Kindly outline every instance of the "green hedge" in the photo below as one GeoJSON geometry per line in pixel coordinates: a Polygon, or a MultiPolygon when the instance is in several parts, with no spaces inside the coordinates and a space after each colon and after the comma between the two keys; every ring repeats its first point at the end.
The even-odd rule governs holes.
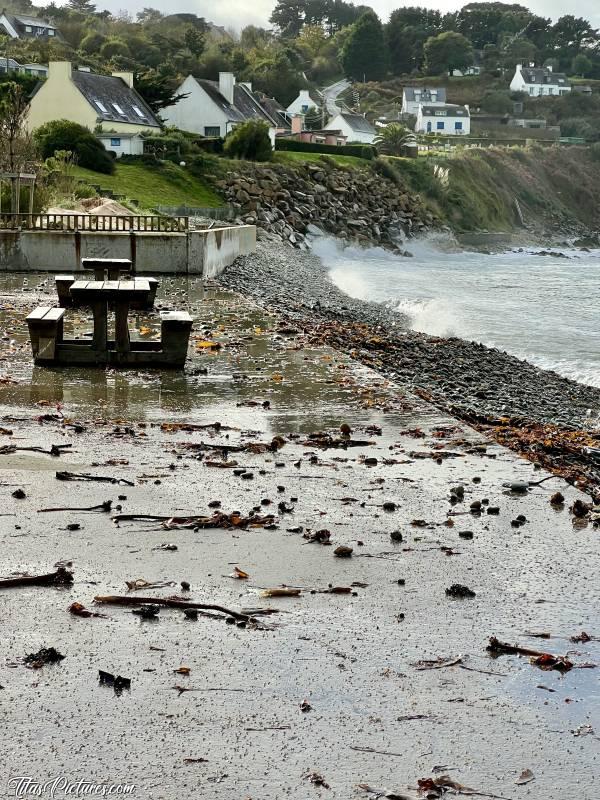
{"type": "Polygon", "coordinates": [[[371,160],[377,156],[376,150],[373,146],[364,144],[352,144],[340,146],[306,142],[285,138],[276,138],[275,149],[279,151],[287,151],[308,152],[324,154],[351,156],[371,160]]]}

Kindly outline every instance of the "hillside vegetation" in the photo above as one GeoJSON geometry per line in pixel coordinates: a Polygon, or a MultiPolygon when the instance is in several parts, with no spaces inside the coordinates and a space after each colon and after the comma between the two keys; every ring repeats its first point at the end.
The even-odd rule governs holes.
{"type": "Polygon", "coordinates": [[[411,188],[417,190],[442,221],[447,222],[455,231],[509,231],[522,226],[515,200],[520,207],[526,227],[537,232],[548,231],[557,234],[571,230],[600,230],[600,224],[600,155],[595,148],[496,148],[468,150],[435,166],[428,158],[415,161],[404,159],[391,159],[398,172],[411,188]]]}
{"type": "Polygon", "coordinates": [[[158,166],[139,164],[117,164],[113,175],[107,175],[78,167],[73,168],[74,176],[92,186],[98,186],[113,193],[135,201],[140,208],[148,210],[160,205],[171,206],[187,205],[193,207],[216,207],[222,205],[222,200],[204,181],[192,175],[185,169],[169,162],[163,162],[158,166]]]}

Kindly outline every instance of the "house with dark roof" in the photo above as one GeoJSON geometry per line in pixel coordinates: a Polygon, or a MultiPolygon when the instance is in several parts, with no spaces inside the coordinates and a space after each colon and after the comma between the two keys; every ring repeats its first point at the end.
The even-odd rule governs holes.
{"type": "Polygon", "coordinates": [[[511,91],[525,93],[532,97],[549,96],[560,96],[571,92],[571,86],[565,74],[553,71],[552,66],[537,68],[533,65],[525,66],[517,63],[514,77],[510,84],[511,91]]]}
{"type": "Polygon", "coordinates": [[[268,124],[270,137],[273,146],[276,134],[289,129],[289,125],[285,125],[280,113],[270,109],[268,103],[261,102],[258,96],[253,93],[251,83],[237,83],[234,73],[221,71],[218,82],[196,78],[190,74],[177,89],[177,94],[185,95],[178,102],[166,108],[163,115],[166,122],[180,129],[208,137],[226,137],[236,125],[251,120],[258,120],[268,124]]]}
{"type": "Polygon", "coordinates": [[[298,96],[288,105],[287,110],[288,113],[293,115],[298,114],[307,114],[308,111],[314,108],[321,109],[324,103],[323,95],[315,89],[303,89],[299,91],[298,96]]]}
{"type": "Polygon", "coordinates": [[[435,105],[427,105],[421,104],[418,109],[415,127],[415,133],[432,133],[442,135],[470,135],[470,111],[468,106],[451,104],[435,105]]]}
{"type": "Polygon", "coordinates": [[[420,104],[435,105],[442,105],[446,103],[446,91],[445,87],[434,87],[416,86],[414,87],[408,86],[403,88],[401,113],[407,115],[416,115],[420,104]]]}
{"type": "Polygon", "coordinates": [[[9,13],[4,8],[0,14],[0,32],[11,37],[13,39],[34,39],[41,38],[49,40],[55,38],[61,40],[62,38],[59,30],[51,23],[39,18],[26,15],[9,13]]]}
{"type": "MultiPolygon", "coordinates": [[[[115,134],[114,139],[118,139],[120,134],[158,133],[161,128],[161,123],[148,105],[135,89],[133,72],[115,72],[109,76],[92,73],[88,68],[74,69],[70,62],[50,62],[47,79],[36,87],[30,101],[27,119],[29,129],[34,130],[47,122],[59,119],[66,119],[83,125],[92,130],[115,134]]],[[[120,149],[115,145],[112,149],[116,152],[120,149]]]]}
{"type": "Polygon", "coordinates": [[[366,118],[359,114],[342,112],[331,118],[326,126],[324,126],[324,130],[337,131],[341,132],[341,135],[346,137],[348,143],[357,142],[368,144],[373,144],[377,134],[376,130],[366,118]]]}

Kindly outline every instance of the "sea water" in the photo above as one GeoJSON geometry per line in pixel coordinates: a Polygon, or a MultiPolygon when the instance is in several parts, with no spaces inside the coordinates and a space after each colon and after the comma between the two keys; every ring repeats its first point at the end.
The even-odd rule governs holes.
{"type": "Polygon", "coordinates": [[[484,343],[583,383],[600,387],[600,250],[590,251],[571,249],[545,251],[549,255],[538,255],[539,249],[515,249],[492,254],[463,250],[446,236],[411,241],[408,246],[413,258],[401,257],[380,248],[345,247],[328,238],[317,238],[313,244],[314,252],[321,257],[334,283],[352,297],[384,303],[406,316],[412,329],[439,336],[455,336],[484,343]]]}

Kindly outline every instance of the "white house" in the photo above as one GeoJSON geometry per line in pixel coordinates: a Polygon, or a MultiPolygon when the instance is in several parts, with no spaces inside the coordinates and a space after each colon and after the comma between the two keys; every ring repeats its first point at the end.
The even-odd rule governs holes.
{"type": "Polygon", "coordinates": [[[287,112],[292,115],[299,114],[305,114],[312,108],[321,108],[323,101],[323,97],[318,91],[304,89],[299,91],[298,95],[290,104],[287,108],[287,112]]]}
{"type": "Polygon", "coordinates": [[[0,73],[10,73],[14,72],[22,74],[28,74],[40,78],[45,78],[48,74],[48,66],[40,64],[32,63],[21,64],[14,59],[9,57],[4,56],[0,58],[0,73]]]}
{"type": "Polygon", "coordinates": [[[207,137],[226,137],[236,125],[254,119],[266,122],[269,127],[269,135],[273,146],[276,133],[280,132],[282,125],[281,119],[273,117],[253,94],[251,85],[246,83],[237,83],[234,74],[229,72],[219,72],[219,82],[199,79],[189,75],[178,88],[177,93],[187,95],[174,104],[166,108],[162,114],[165,122],[178,128],[207,137]]]}
{"type": "Polygon", "coordinates": [[[96,138],[104,145],[106,150],[114,153],[116,158],[120,158],[123,155],[142,155],[144,151],[144,141],[142,136],[138,133],[127,133],[101,132],[96,134],[96,138]]]}
{"type": "Polygon", "coordinates": [[[560,96],[571,92],[571,87],[564,73],[554,73],[552,66],[537,68],[533,65],[527,66],[517,63],[515,74],[510,84],[510,89],[515,92],[524,92],[533,97],[544,96],[560,96]]]}
{"type": "Polygon", "coordinates": [[[403,88],[401,113],[408,115],[416,115],[421,104],[434,105],[442,105],[446,103],[446,89],[443,87],[434,88],[426,87],[407,87],[403,88]]]}
{"type": "Polygon", "coordinates": [[[443,105],[420,105],[417,114],[417,119],[414,132],[421,133],[431,133],[457,135],[470,135],[470,112],[468,106],[445,104],[443,105]]]}
{"type": "Polygon", "coordinates": [[[0,14],[0,33],[3,33],[13,39],[62,39],[60,32],[55,27],[52,23],[46,21],[38,18],[26,15],[8,13],[4,8],[0,14]]]}
{"type": "Polygon", "coordinates": [[[326,131],[337,131],[347,138],[348,143],[358,142],[366,144],[372,144],[376,137],[377,131],[366,118],[359,114],[349,113],[340,113],[331,119],[323,130],[326,131]]]}

